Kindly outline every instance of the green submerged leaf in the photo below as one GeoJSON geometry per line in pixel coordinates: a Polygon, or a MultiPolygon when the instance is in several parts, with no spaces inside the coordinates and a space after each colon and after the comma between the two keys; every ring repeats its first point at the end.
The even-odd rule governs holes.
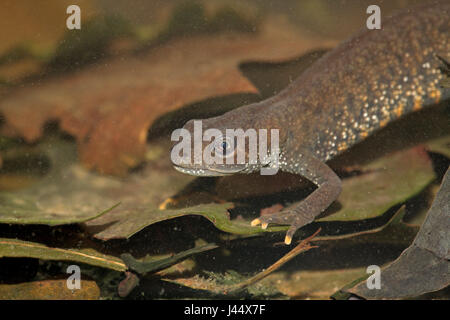
{"type": "Polygon", "coordinates": [[[143,208],[132,214],[126,214],[126,220],[124,217],[125,212],[120,212],[120,208],[110,215],[106,215],[87,223],[88,226],[105,225],[114,220],[114,215],[121,219],[95,235],[94,237],[105,240],[116,238],[129,238],[146,227],[155,223],[166,220],[172,219],[183,216],[192,215],[202,216],[212,222],[220,230],[234,234],[245,235],[251,235],[269,231],[282,231],[286,227],[275,227],[264,230],[250,226],[247,221],[238,219],[230,220],[228,209],[234,207],[232,203],[217,204],[213,203],[209,204],[204,204],[186,208],[162,210],[155,208],[151,209],[143,208]]]}
{"type": "Polygon", "coordinates": [[[394,206],[403,202],[419,193],[435,179],[435,175],[429,158],[421,146],[404,151],[401,151],[381,158],[367,165],[362,168],[363,174],[357,176],[344,179],[343,184],[342,192],[334,206],[341,206],[337,210],[331,207],[325,213],[326,216],[318,219],[315,221],[353,221],[374,218],[380,216],[394,206]]]}
{"type": "Polygon", "coordinates": [[[100,216],[114,208],[114,206],[101,212],[94,212],[78,211],[74,210],[68,211],[64,209],[54,211],[50,208],[43,208],[38,206],[35,200],[32,200],[32,197],[25,197],[21,198],[13,193],[5,193],[0,194],[0,223],[19,224],[43,224],[51,226],[84,222],[100,216]]]}
{"type": "Polygon", "coordinates": [[[125,263],[120,259],[113,256],[102,254],[92,249],[66,249],[49,247],[43,244],[15,239],[4,238],[0,238],[0,257],[24,257],[48,260],[73,261],[118,271],[123,271],[127,270],[125,263]]]}
{"type": "Polygon", "coordinates": [[[212,243],[201,246],[196,247],[173,255],[165,258],[160,258],[152,257],[148,258],[143,261],[136,259],[130,254],[122,254],[121,257],[122,259],[131,270],[135,271],[140,274],[145,274],[151,272],[155,272],[169,267],[193,255],[214,249],[219,247],[212,243]]]}
{"type": "Polygon", "coordinates": [[[426,149],[432,152],[439,153],[449,158],[450,158],[450,135],[442,137],[432,140],[426,143],[426,149]]]}
{"type": "MultiPolygon", "coordinates": [[[[51,166],[50,172],[42,179],[30,187],[14,192],[0,192],[0,223],[17,224],[34,224],[57,225],[77,223],[84,222],[95,218],[109,211],[117,205],[118,201],[112,200],[106,201],[93,194],[88,185],[98,186],[105,188],[110,181],[98,175],[91,175],[74,164],[77,160],[75,144],[56,139],[49,139],[34,148],[34,152],[38,151],[49,159],[51,166]]],[[[27,152],[23,149],[22,154],[27,152]]]]}

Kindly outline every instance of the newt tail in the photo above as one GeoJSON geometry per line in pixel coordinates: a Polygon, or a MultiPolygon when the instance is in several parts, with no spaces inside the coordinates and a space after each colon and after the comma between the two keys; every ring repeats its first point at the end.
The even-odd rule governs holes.
{"type": "MultiPolygon", "coordinates": [[[[266,227],[270,223],[290,225],[284,242],[289,245],[297,229],[311,222],[337,198],[341,191],[341,180],[326,162],[391,122],[407,114],[450,98],[450,88],[441,85],[449,66],[437,57],[450,62],[450,2],[446,1],[432,5],[427,5],[404,11],[384,21],[380,30],[363,30],[320,58],[288,87],[275,96],[260,102],[243,106],[217,117],[202,120],[203,130],[214,128],[226,133],[226,129],[256,129],[279,129],[279,149],[277,166],[283,171],[300,175],[317,185],[317,189],[292,209],[255,219],[251,224],[266,227]]],[[[177,170],[194,175],[220,175],[255,172],[273,164],[258,159],[258,163],[234,164],[221,164],[200,162],[174,163],[177,170]]],[[[216,152],[225,154],[227,158],[235,157],[240,147],[225,139],[216,147],[216,152]]],[[[189,132],[193,132],[193,119],[183,127],[189,132]]],[[[202,151],[210,145],[202,141],[202,151]]]]}

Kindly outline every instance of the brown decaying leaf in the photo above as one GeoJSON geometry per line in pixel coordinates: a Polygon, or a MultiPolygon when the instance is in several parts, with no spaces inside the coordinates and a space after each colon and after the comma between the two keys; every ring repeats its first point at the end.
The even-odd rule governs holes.
{"type": "Polygon", "coordinates": [[[121,281],[118,286],[118,293],[120,297],[126,297],[133,289],[139,285],[139,279],[134,273],[130,272],[126,271],[128,272],[125,272],[126,278],[121,281]]]}
{"type": "Polygon", "coordinates": [[[46,280],[15,284],[0,284],[0,299],[5,300],[96,300],[100,298],[100,290],[95,281],[89,280],[80,280],[81,288],[76,290],[70,290],[67,286],[67,279],[59,279],[55,280],[46,280]]]}
{"type": "Polygon", "coordinates": [[[146,54],[107,61],[101,65],[91,67],[69,76],[51,79],[36,85],[16,89],[0,101],[0,113],[5,117],[5,124],[1,130],[3,134],[23,136],[27,141],[33,141],[42,136],[42,129],[47,121],[59,120],[61,128],[78,139],[80,155],[84,164],[101,172],[112,174],[123,174],[143,160],[148,129],[154,120],[160,115],[189,103],[210,97],[243,92],[257,92],[254,86],[239,72],[237,67],[240,62],[247,60],[279,60],[294,57],[311,48],[322,46],[331,47],[335,42],[308,38],[286,22],[268,19],[257,35],[231,34],[224,34],[217,36],[203,36],[174,40],[162,46],[152,49],[146,54]]]}

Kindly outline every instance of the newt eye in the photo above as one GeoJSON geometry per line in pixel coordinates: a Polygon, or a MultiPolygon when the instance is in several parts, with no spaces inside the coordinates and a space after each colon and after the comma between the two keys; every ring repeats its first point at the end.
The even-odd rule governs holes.
{"type": "Polygon", "coordinates": [[[235,150],[235,145],[228,137],[223,140],[217,143],[215,150],[215,152],[216,152],[224,157],[228,157],[233,155],[235,150]]]}

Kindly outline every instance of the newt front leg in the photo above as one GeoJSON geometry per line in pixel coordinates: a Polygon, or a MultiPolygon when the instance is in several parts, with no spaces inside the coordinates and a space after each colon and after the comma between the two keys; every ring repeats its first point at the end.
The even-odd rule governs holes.
{"type": "Polygon", "coordinates": [[[285,243],[290,244],[292,240],[294,233],[301,227],[312,222],[316,217],[329,207],[331,203],[335,201],[341,192],[341,180],[331,168],[321,161],[310,155],[304,153],[300,154],[294,154],[288,153],[282,154],[280,161],[280,169],[283,171],[300,175],[314,183],[318,188],[297,205],[294,208],[258,218],[252,221],[251,226],[261,225],[264,230],[270,223],[286,225],[291,225],[286,234],[285,243]]]}

